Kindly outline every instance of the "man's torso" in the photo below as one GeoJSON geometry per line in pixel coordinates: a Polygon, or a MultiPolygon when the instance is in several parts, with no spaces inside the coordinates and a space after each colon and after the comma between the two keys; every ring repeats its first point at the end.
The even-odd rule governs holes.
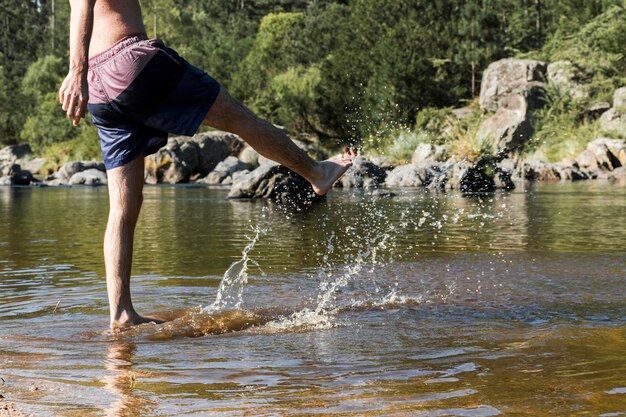
{"type": "MultiPolygon", "coordinates": [[[[89,50],[90,57],[108,49],[121,39],[130,35],[137,34],[145,34],[145,29],[142,18],[140,6],[138,0],[96,0],[94,8],[94,18],[93,27],[89,50]]],[[[70,0],[72,7],[79,7],[79,3],[84,0],[70,0]]]]}

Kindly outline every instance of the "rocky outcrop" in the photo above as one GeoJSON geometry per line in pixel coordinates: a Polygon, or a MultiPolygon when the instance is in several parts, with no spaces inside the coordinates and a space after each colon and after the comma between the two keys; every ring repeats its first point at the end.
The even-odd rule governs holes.
{"type": "Polygon", "coordinates": [[[477,134],[477,141],[490,143],[494,154],[502,154],[519,149],[523,143],[531,137],[533,131],[530,116],[532,112],[543,104],[544,84],[546,65],[540,61],[507,59],[491,63],[483,74],[480,97],[480,105],[483,110],[496,113],[483,121],[477,134]]]}
{"type": "Polygon", "coordinates": [[[322,199],[323,197],[317,195],[309,183],[299,175],[274,162],[268,162],[261,165],[254,170],[246,174],[241,176],[233,182],[228,197],[233,199],[246,198],[266,198],[289,207],[299,207],[322,199]]]}
{"type": "Polygon", "coordinates": [[[500,103],[501,106],[494,115],[486,119],[482,122],[476,135],[479,142],[485,142],[491,144],[491,149],[494,154],[500,154],[517,150],[532,136],[533,130],[530,120],[530,115],[526,100],[520,95],[511,95],[502,99],[500,103]]]}
{"type": "Polygon", "coordinates": [[[44,183],[51,186],[66,185],[99,185],[106,184],[106,176],[104,162],[94,161],[73,161],[65,164],[56,172],[44,179],[44,183]],[[81,173],[88,171],[87,173],[83,174],[81,173]]]}
{"type": "Polygon", "coordinates": [[[490,64],[483,74],[480,95],[480,107],[490,112],[496,112],[499,108],[503,107],[503,101],[512,95],[517,96],[521,96],[527,103],[527,108],[532,111],[542,105],[542,97],[544,93],[544,82],[546,74],[546,64],[540,61],[511,59],[504,59],[490,64]]]}
{"type": "Polygon", "coordinates": [[[230,155],[238,155],[243,146],[243,142],[237,135],[219,131],[198,134],[192,137],[170,137],[165,147],[145,158],[145,174],[146,182],[151,184],[162,183],[173,184],[187,182],[194,177],[203,177],[209,174],[223,160],[230,155]]]}

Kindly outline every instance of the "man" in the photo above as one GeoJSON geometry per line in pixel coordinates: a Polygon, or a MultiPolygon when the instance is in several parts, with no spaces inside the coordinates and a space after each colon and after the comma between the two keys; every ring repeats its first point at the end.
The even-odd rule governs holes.
{"type": "Polygon", "coordinates": [[[76,126],[88,108],[99,131],[104,162],[107,169],[110,205],[110,210],[104,241],[104,253],[111,328],[116,328],[159,320],[138,315],[133,306],[130,291],[130,278],[134,230],[141,206],[144,180],[144,156],[153,153],[166,143],[168,133],[193,135],[201,124],[237,134],[264,156],[286,166],[306,178],[317,194],[324,195],[351,164],[350,158],[334,158],[320,162],[313,161],[282,132],[271,124],[258,118],[246,107],[229,96],[226,90],[204,72],[192,66],[161,42],[147,39],[138,0],[70,0],[71,8],[70,37],[70,69],[58,93],[63,110],[76,126]]]}

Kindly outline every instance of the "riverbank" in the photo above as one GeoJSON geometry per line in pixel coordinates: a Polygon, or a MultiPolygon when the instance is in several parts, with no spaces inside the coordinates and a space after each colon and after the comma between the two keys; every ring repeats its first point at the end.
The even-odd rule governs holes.
{"type": "Polygon", "coordinates": [[[32,417],[32,414],[26,414],[19,410],[13,402],[6,402],[5,399],[0,396],[0,417],[32,417]]]}

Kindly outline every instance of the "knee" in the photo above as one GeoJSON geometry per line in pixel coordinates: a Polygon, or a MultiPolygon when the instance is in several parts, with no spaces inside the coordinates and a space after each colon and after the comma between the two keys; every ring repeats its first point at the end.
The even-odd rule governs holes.
{"type": "Polygon", "coordinates": [[[138,217],[143,201],[143,195],[140,193],[134,196],[126,196],[123,198],[113,198],[110,202],[110,216],[121,221],[128,220],[134,220],[138,217]]]}

